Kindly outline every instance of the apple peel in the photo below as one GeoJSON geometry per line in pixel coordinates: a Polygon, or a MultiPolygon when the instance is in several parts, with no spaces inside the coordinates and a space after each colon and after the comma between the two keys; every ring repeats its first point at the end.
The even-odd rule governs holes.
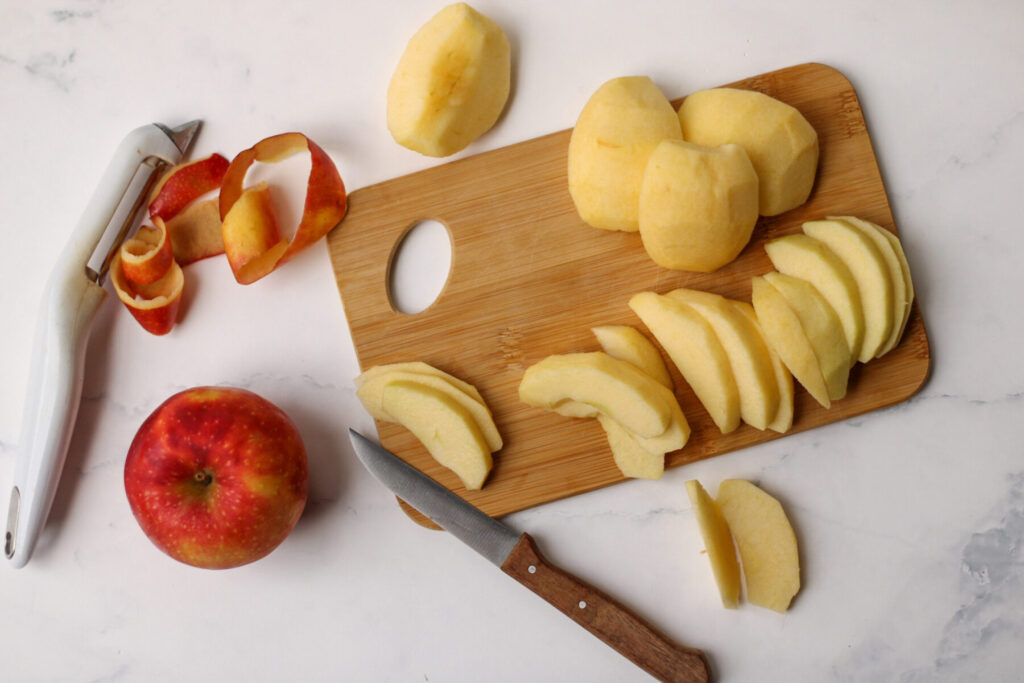
{"type": "Polygon", "coordinates": [[[347,210],[347,196],[343,181],[332,160],[318,145],[301,133],[285,133],[263,139],[251,148],[242,151],[233,159],[224,176],[220,190],[219,205],[224,249],[236,280],[242,284],[250,284],[260,279],[324,236],[340,222],[347,210]],[[310,152],[311,164],[302,217],[290,241],[281,238],[266,187],[242,188],[246,174],[255,162],[274,163],[304,151],[310,152]]]}
{"type": "Polygon", "coordinates": [[[110,269],[112,286],[120,299],[143,328],[155,335],[164,335],[170,332],[176,320],[184,284],[184,278],[182,270],[172,257],[170,243],[164,223],[160,218],[154,218],[155,227],[144,226],[115,253],[110,269]],[[151,279],[154,273],[159,273],[155,279],[151,279]],[[136,279],[141,272],[142,278],[136,279]]]}
{"type": "Polygon", "coordinates": [[[177,166],[162,178],[156,189],[148,210],[151,218],[160,218],[167,221],[176,216],[197,198],[220,187],[224,176],[230,164],[226,158],[216,153],[202,159],[177,166]]]}

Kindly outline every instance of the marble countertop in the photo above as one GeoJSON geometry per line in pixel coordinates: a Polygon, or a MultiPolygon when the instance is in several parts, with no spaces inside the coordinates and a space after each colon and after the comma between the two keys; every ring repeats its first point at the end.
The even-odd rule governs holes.
{"type": "MultiPolygon", "coordinates": [[[[570,127],[590,92],[611,76],[646,73],[670,96],[813,60],[842,70],[859,94],[915,280],[932,351],[932,376],[916,397],[891,408],[681,468],[655,482],[633,481],[510,515],[509,524],[534,535],[551,559],[631,606],[672,637],[708,652],[718,681],[1007,681],[1020,677],[1024,631],[1024,366],[1021,361],[1024,233],[1017,224],[1024,151],[1024,6],[1017,1],[788,3],[562,2],[482,0],[474,5],[504,26],[515,52],[515,86],[508,110],[496,127],[459,157],[570,127]],[[758,481],[785,500],[801,541],[804,588],[785,616],[747,605],[728,612],[719,603],[683,484],[696,477],[712,489],[731,476],[758,481]]],[[[93,329],[79,418],[53,512],[36,555],[26,569],[0,568],[0,681],[162,680],[599,681],[647,680],[646,675],[451,537],[415,526],[352,456],[346,430],[375,428],[352,393],[356,362],[325,247],[317,245],[262,282],[240,288],[220,258],[190,266],[186,316],[169,337],[149,337],[118,305],[105,304],[93,329]],[[127,504],[121,480],[126,449],[142,420],[172,392],[203,383],[247,387],[283,407],[306,440],[312,476],[309,506],[293,534],[265,560],[224,573],[193,569],[164,557],[142,534],[127,504]]],[[[0,376],[0,490],[6,509],[43,283],[119,140],[142,123],[205,120],[191,157],[234,153],[273,133],[304,131],[333,157],[351,190],[440,163],[398,147],[384,127],[384,89],[405,41],[443,2],[129,2],[124,0],[0,2],[0,120],[3,126],[0,376]]]]}

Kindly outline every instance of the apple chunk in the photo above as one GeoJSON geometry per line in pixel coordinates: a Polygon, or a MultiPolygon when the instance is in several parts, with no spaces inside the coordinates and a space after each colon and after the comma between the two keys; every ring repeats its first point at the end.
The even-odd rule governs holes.
{"type": "Polygon", "coordinates": [[[419,382],[399,380],[387,384],[383,389],[380,406],[399,423],[411,431],[437,462],[451,470],[459,477],[468,490],[477,490],[482,487],[492,467],[491,452],[475,420],[468,410],[457,402],[448,394],[419,382]]]}
{"type": "Polygon", "coordinates": [[[646,164],[655,147],[664,139],[682,140],[680,125],[672,106],[655,84],[646,76],[630,76],[611,79],[600,86],[586,103],[572,131],[568,149],[568,181],[570,194],[580,218],[586,223],[596,228],[634,232],[638,230],[638,201],[646,164]]]}
{"type": "Polygon", "coordinates": [[[672,410],[657,391],[663,387],[647,374],[629,363],[615,359],[602,352],[552,355],[527,368],[519,386],[519,398],[527,404],[553,410],[563,403],[580,404],[596,412],[574,416],[594,416],[598,413],[604,414],[620,423],[631,432],[642,437],[655,437],[664,433],[672,421],[672,410]]]}
{"type": "Polygon", "coordinates": [[[738,608],[741,585],[740,569],[730,528],[717,504],[697,480],[688,480],[685,485],[705,546],[715,581],[719,590],[723,606],[729,609],[738,608]]]}
{"type": "Polygon", "coordinates": [[[630,299],[629,306],[641,319],[668,354],[722,433],[732,432],[740,425],[740,397],[728,356],[710,324],[692,308],[680,302],[653,292],[640,292],[630,299]]]}
{"type": "Polygon", "coordinates": [[[398,63],[387,90],[387,126],[396,142],[407,148],[431,157],[444,157],[458,152],[489,130],[496,122],[508,98],[511,80],[511,54],[508,39],[497,24],[465,3],[460,2],[445,7],[419,29],[409,41],[398,63]]]}
{"type": "Polygon", "coordinates": [[[717,502],[738,549],[746,585],[747,599],[752,603],[779,612],[785,612],[800,587],[799,555],[795,533],[779,501],[748,481],[732,479],[721,482],[718,492],[717,502]]]}

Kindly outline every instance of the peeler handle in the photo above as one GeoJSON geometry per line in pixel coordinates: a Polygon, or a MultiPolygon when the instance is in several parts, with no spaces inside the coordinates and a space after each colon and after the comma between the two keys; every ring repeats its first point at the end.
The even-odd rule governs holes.
{"type": "Polygon", "coordinates": [[[106,293],[101,284],[104,271],[90,262],[105,263],[105,256],[118,245],[128,227],[140,188],[145,187],[159,165],[179,162],[182,153],[166,128],[153,124],[135,129],[122,141],[63,250],[45,288],[34,340],[20,446],[16,460],[3,549],[12,566],[20,568],[28,562],[52,506],[79,407],[84,371],[85,352],[93,319],[106,293]]]}

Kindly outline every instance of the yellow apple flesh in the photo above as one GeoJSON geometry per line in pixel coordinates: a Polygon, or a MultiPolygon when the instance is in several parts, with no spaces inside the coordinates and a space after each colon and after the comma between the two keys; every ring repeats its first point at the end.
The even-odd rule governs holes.
{"type": "Polygon", "coordinates": [[[808,198],[814,182],[819,155],[818,138],[814,129],[799,111],[791,106],[759,92],[727,88],[716,88],[696,92],[686,97],[678,112],[684,139],[697,144],[711,146],[733,143],[743,146],[759,178],[759,211],[761,215],[774,216],[803,204],[808,198]]]}
{"type": "Polygon", "coordinates": [[[619,77],[606,82],[593,94],[584,107],[571,134],[568,151],[568,180],[570,194],[581,219],[593,227],[611,230],[637,231],[640,188],[648,158],[663,139],[682,139],[679,121],[671,105],[663,94],[649,78],[642,76],[619,77]]]}
{"type": "Polygon", "coordinates": [[[658,265],[670,269],[703,272],[711,272],[734,260],[750,240],[758,215],[758,178],[743,147],[728,144],[717,147],[709,147],[672,139],[662,141],[651,154],[644,172],[639,198],[639,229],[645,250],[658,265]]]}
{"type": "Polygon", "coordinates": [[[697,480],[688,480],[685,485],[692,506],[724,608],[734,609],[738,607],[741,587],[740,568],[730,528],[717,504],[697,480]]]}
{"type": "Polygon", "coordinates": [[[882,254],[875,243],[860,231],[843,221],[833,220],[820,220],[803,223],[804,233],[826,244],[831,250],[847,267],[856,282],[860,296],[865,325],[864,337],[858,358],[859,362],[866,362],[876,357],[888,340],[892,332],[894,313],[894,301],[892,277],[882,254]]]}
{"type": "Polygon", "coordinates": [[[686,288],[670,291],[667,296],[690,306],[710,324],[728,356],[739,394],[741,419],[758,430],[764,430],[776,415],[779,407],[778,385],[765,341],[757,328],[724,298],[715,294],[686,288]]]}
{"type": "Polygon", "coordinates": [[[417,31],[410,40],[398,63],[387,90],[387,126],[397,143],[427,156],[444,157],[461,150],[489,130],[495,123],[504,107],[510,91],[511,73],[510,45],[501,27],[465,3],[455,3],[444,8],[417,31]]]}
{"type": "Polygon", "coordinates": [[[437,462],[454,472],[468,490],[477,490],[482,487],[492,467],[491,452],[473,416],[449,395],[437,389],[418,382],[399,380],[385,385],[381,399],[381,407],[399,423],[411,431],[437,462]]]}
{"type": "Polygon", "coordinates": [[[595,327],[591,329],[603,351],[615,358],[631,363],[644,371],[669,389],[673,387],[671,376],[659,352],[652,342],[634,327],[627,325],[606,325],[595,327]]]}
{"type": "MultiPolygon", "coordinates": [[[[794,392],[793,377],[778,355],[765,340],[766,345],[776,382],[779,398],[779,405],[776,414],[766,428],[781,433],[785,433],[792,427],[794,412],[794,392]]],[[[752,305],[742,301],[730,300],[731,304],[752,323],[764,340],[765,336],[752,305]]]]}
{"type": "Polygon", "coordinates": [[[774,498],[756,486],[744,480],[730,479],[720,484],[716,501],[727,523],[739,552],[748,600],[752,603],[779,612],[786,612],[800,587],[799,557],[796,536],[781,504],[774,498]]]}
{"type": "Polygon", "coordinates": [[[736,429],[740,421],[740,404],[739,393],[728,356],[710,324],[689,306],[653,292],[640,292],[629,300],[630,307],[641,319],[668,354],[722,433],[727,433],[736,429]]]}

